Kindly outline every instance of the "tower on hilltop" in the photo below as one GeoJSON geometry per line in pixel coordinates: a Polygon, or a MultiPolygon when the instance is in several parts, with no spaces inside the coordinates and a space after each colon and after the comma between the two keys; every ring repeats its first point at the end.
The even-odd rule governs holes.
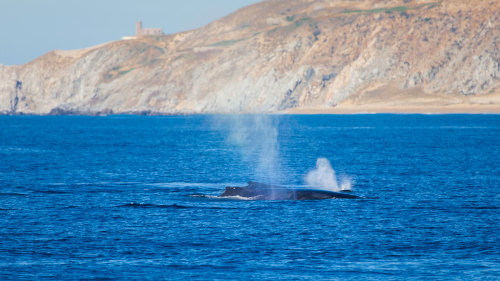
{"type": "Polygon", "coordinates": [[[138,21],[137,23],[136,21],[136,36],[147,35],[163,35],[163,32],[161,28],[143,28],[142,21],[138,21]]]}
{"type": "Polygon", "coordinates": [[[136,35],[141,35],[142,29],[142,21],[137,21],[136,24],[136,35]]]}

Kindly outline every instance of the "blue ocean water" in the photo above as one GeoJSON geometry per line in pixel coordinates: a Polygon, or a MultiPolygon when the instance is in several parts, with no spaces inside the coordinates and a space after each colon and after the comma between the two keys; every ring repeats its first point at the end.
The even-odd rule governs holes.
{"type": "Polygon", "coordinates": [[[500,115],[403,115],[285,116],[191,116],[153,117],[121,116],[99,117],[68,117],[0,116],[0,280],[196,280],[219,279],[347,280],[470,279],[499,280],[500,269],[500,115]],[[368,198],[359,200],[275,201],[222,200],[217,198],[226,185],[242,185],[251,180],[268,180],[291,186],[303,185],[305,175],[320,157],[328,158],[338,175],[352,178],[354,194],[368,198]]]}

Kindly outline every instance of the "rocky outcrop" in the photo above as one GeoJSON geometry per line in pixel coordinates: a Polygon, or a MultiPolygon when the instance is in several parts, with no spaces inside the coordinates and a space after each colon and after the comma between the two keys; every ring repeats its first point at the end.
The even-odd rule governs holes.
{"type": "Polygon", "coordinates": [[[355,1],[299,0],[273,0],[252,5],[199,29],[167,36],[144,36],[134,40],[117,41],[87,49],[74,51],[53,51],[27,64],[18,66],[0,66],[0,114],[68,114],[72,113],[93,114],[128,113],[157,114],[259,112],[297,112],[301,110],[324,110],[333,112],[345,108],[362,111],[369,105],[390,108],[413,106],[425,108],[430,105],[439,107],[468,104],[489,106],[495,110],[500,97],[500,2],[491,0],[445,0],[441,1],[413,0],[359,0],[355,1]]]}

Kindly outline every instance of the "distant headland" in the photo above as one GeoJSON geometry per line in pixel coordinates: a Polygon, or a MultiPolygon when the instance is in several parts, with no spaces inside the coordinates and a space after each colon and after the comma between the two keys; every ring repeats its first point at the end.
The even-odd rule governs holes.
{"type": "Polygon", "coordinates": [[[142,22],[136,22],[135,35],[125,37],[121,40],[75,51],[52,51],[24,65],[0,67],[0,114],[194,114],[217,113],[364,113],[381,112],[408,113],[500,113],[500,1],[482,0],[375,0],[348,1],[271,0],[249,6],[198,29],[167,35],[159,28],[144,28],[142,22]]]}

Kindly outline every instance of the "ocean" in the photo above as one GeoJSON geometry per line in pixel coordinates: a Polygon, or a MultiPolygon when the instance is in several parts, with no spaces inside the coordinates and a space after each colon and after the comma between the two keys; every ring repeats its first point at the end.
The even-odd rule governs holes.
{"type": "Polygon", "coordinates": [[[88,117],[82,116],[0,116],[0,280],[277,280],[450,280],[498,280],[500,271],[500,115],[377,115],[273,115],[129,116],[88,117]],[[361,199],[344,199],[293,201],[271,201],[224,199],[218,197],[227,186],[245,186],[249,180],[297,188],[308,186],[307,175],[314,171],[318,159],[326,159],[335,171],[334,180],[339,185],[348,184],[361,199]]]}

